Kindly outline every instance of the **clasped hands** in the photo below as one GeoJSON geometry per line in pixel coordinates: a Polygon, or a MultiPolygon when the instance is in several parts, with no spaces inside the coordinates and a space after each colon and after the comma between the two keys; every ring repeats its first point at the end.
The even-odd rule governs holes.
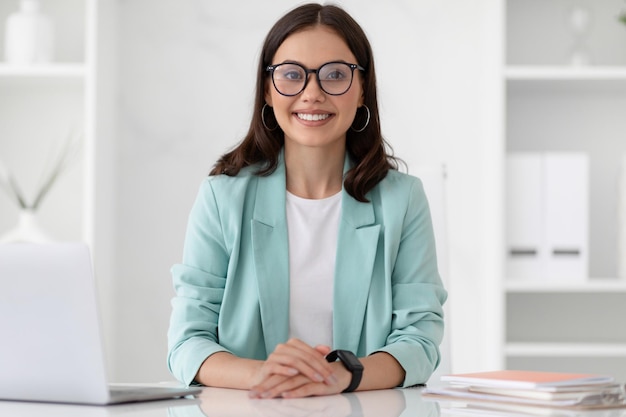
{"type": "Polygon", "coordinates": [[[290,339],[285,343],[279,344],[276,348],[261,365],[258,370],[249,393],[249,398],[274,398],[278,397],[291,398],[334,394],[340,393],[348,387],[352,377],[351,373],[345,369],[341,363],[328,363],[325,357],[330,351],[331,347],[320,345],[313,347],[298,339],[290,339]]]}

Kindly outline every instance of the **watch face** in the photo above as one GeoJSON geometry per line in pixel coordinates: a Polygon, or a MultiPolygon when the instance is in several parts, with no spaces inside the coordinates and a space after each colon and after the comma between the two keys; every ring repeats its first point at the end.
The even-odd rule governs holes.
{"type": "Polygon", "coordinates": [[[356,370],[363,369],[363,367],[361,363],[358,359],[353,353],[349,351],[339,350],[337,353],[342,362],[346,365],[348,369],[352,370],[356,370]]]}

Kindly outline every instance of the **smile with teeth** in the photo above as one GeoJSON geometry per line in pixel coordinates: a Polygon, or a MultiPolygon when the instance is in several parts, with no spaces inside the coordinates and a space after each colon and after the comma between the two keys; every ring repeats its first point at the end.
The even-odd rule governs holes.
{"type": "Polygon", "coordinates": [[[319,121],[327,119],[331,115],[329,114],[316,114],[300,113],[296,113],[297,117],[302,120],[311,121],[319,121]]]}

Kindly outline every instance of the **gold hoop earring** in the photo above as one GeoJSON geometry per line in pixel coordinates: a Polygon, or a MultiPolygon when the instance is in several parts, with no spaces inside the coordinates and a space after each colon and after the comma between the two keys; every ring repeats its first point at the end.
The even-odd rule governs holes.
{"type": "Polygon", "coordinates": [[[265,120],[265,109],[268,107],[272,108],[267,104],[266,102],[262,108],[261,115],[262,125],[269,131],[273,131],[277,129],[279,125],[278,126],[278,122],[273,128],[269,128],[265,120]]]}
{"type": "Polygon", "coordinates": [[[369,124],[371,115],[370,111],[367,105],[363,105],[362,107],[364,107],[367,113],[367,116],[366,121],[363,127],[359,129],[356,129],[352,126],[350,127],[353,131],[358,133],[362,132],[366,129],[369,124]]]}

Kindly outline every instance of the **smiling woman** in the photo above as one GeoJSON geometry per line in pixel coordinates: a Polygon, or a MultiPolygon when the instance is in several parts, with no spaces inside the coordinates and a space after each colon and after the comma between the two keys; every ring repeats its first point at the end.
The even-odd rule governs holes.
{"type": "MultiPolygon", "coordinates": [[[[389,169],[397,169],[397,161],[385,151],[389,146],[382,137],[379,118],[375,68],[371,46],[364,32],[357,22],[342,9],[332,6],[322,7],[316,4],[310,4],[295,9],[281,18],[267,35],[257,69],[256,95],[253,115],[247,135],[237,148],[221,157],[210,174],[237,175],[242,168],[259,163],[258,174],[265,175],[275,171],[284,143],[284,129],[273,129],[277,122],[275,112],[266,110],[270,104],[267,95],[272,93],[272,67],[282,63],[297,63],[306,68],[305,63],[296,61],[297,55],[289,57],[283,62],[276,55],[280,47],[286,53],[292,38],[302,32],[317,29],[326,32],[323,38],[309,37],[307,46],[318,50],[326,47],[339,48],[349,57],[330,55],[328,59],[315,65],[336,61],[356,64],[358,71],[352,70],[353,79],[359,78],[363,100],[356,109],[351,129],[346,130],[346,152],[351,156],[354,166],[346,174],[344,185],[347,192],[359,201],[366,201],[365,194],[384,177],[389,169]],[[339,46],[323,43],[338,40],[339,46]]],[[[319,111],[301,112],[303,118],[308,114],[325,114],[319,111]]],[[[307,81],[311,78],[309,71],[306,76],[306,88],[310,84],[321,85],[307,81]]]]}
{"type": "Polygon", "coordinates": [[[189,219],[183,261],[171,269],[176,290],[169,334],[169,366],[174,375],[183,382],[250,390],[251,398],[297,397],[413,385],[426,382],[440,361],[439,346],[443,333],[443,305],[447,295],[439,276],[430,211],[420,179],[398,172],[396,159],[389,154],[380,130],[374,64],[370,45],[361,27],[340,7],[309,4],[294,9],[277,22],[266,37],[257,71],[255,110],[247,136],[234,150],[222,156],[202,185],[189,219]]]}
{"type": "MultiPolygon", "coordinates": [[[[275,116],[284,134],[285,161],[288,166],[292,162],[289,158],[294,154],[301,155],[299,147],[306,147],[302,152],[312,153],[307,159],[318,158],[328,163],[332,161],[341,178],[346,140],[346,134],[354,120],[357,109],[363,105],[362,79],[359,73],[354,74],[354,70],[361,66],[353,62],[357,60],[344,40],[335,30],[322,25],[318,25],[294,33],[283,42],[274,55],[273,61],[281,64],[270,66],[274,88],[267,88],[265,100],[273,108],[275,116]],[[305,65],[319,69],[306,69],[305,65]]],[[[333,186],[317,197],[326,197],[341,190],[341,181],[334,181],[333,186]]],[[[310,198],[306,190],[294,185],[292,192],[306,198],[310,198]]]]}

